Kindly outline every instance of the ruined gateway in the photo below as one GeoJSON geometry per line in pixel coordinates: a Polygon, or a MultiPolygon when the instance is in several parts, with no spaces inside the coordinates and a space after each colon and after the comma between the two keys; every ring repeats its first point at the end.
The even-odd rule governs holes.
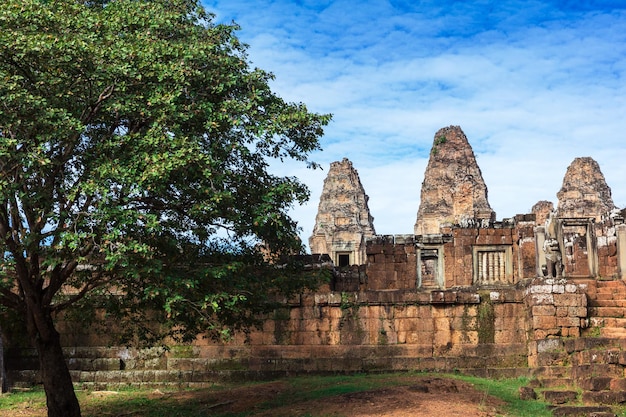
{"type": "MultiPolygon", "coordinates": [[[[356,171],[348,159],[331,164],[320,201],[315,227],[309,242],[312,253],[328,255],[335,265],[332,282],[313,293],[306,293],[286,302],[261,327],[221,345],[200,338],[193,346],[175,347],[167,353],[161,350],[139,351],[107,346],[101,339],[69,327],[65,342],[76,382],[86,386],[149,385],[165,383],[188,387],[204,387],[216,379],[236,377],[264,377],[288,374],[369,371],[456,371],[489,377],[530,376],[545,386],[569,384],[583,388],[586,402],[626,402],[626,285],[626,226],[621,212],[614,206],[609,189],[597,163],[591,158],[576,158],[566,171],[556,208],[546,200],[533,205],[532,212],[497,221],[487,199],[487,188],[467,138],[459,126],[449,126],[436,132],[421,191],[421,199],[413,234],[376,236],[367,196],[356,171]]],[[[33,380],[36,372],[13,369],[15,379],[33,380]]]]}

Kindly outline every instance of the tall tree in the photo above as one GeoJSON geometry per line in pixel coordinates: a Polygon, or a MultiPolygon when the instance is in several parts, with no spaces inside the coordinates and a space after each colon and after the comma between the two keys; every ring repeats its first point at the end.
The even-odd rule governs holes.
{"type": "Polygon", "coordinates": [[[6,374],[6,370],[4,362],[4,349],[2,329],[0,325],[0,394],[8,391],[8,383],[6,374]]]}
{"type": "Polygon", "coordinates": [[[268,86],[273,75],[249,65],[245,48],[235,36],[236,26],[216,24],[196,0],[4,0],[0,6],[0,248],[0,303],[22,314],[31,340],[38,351],[49,416],[78,417],[80,412],[55,325],[57,314],[74,305],[91,306],[86,300],[97,300],[99,307],[126,314],[146,337],[157,336],[157,329],[145,324],[141,316],[149,307],[153,321],[168,324],[161,329],[177,330],[175,335],[188,340],[196,331],[218,336],[228,330],[249,324],[270,293],[297,288],[304,281],[289,279],[288,269],[273,269],[257,249],[261,241],[270,254],[300,250],[294,221],[288,215],[289,207],[308,198],[308,189],[295,178],[272,175],[268,165],[273,160],[293,159],[315,166],[307,157],[319,147],[319,138],[331,116],[312,113],[302,104],[284,102],[268,86]]]}

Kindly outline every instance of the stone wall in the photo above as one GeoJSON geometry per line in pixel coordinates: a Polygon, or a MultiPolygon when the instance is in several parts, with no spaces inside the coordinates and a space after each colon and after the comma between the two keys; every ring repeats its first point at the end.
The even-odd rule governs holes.
{"type": "MultiPolygon", "coordinates": [[[[588,282],[595,282],[598,277],[564,277],[538,277],[542,262],[541,239],[545,231],[530,214],[495,223],[490,228],[445,226],[440,234],[377,236],[367,242],[367,264],[334,270],[333,279],[325,288],[296,297],[265,318],[262,328],[238,335],[229,343],[214,343],[200,338],[190,346],[172,346],[172,350],[137,350],[111,347],[105,336],[68,322],[61,325],[75,381],[87,386],[172,384],[193,387],[226,378],[261,378],[290,374],[415,370],[462,371],[482,375],[526,375],[539,363],[537,358],[560,339],[580,336],[590,321],[586,303],[598,296],[585,288],[588,282]]],[[[624,256],[619,252],[626,246],[624,224],[615,224],[616,218],[601,222],[588,222],[585,230],[591,230],[588,249],[585,256],[609,277],[619,277],[624,256]],[[608,235],[614,238],[603,240],[597,238],[608,235]]],[[[13,380],[37,382],[36,361],[29,350],[11,350],[8,362],[13,380]]]]}
{"type": "Polygon", "coordinates": [[[522,215],[511,221],[496,223],[492,228],[462,228],[442,227],[443,233],[418,236],[380,236],[370,239],[367,248],[367,266],[368,288],[374,290],[402,289],[406,290],[419,288],[426,289],[438,288],[469,287],[479,285],[514,285],[522,279],[537,277],[537,249],[534,233],[534,215],[522,215]]]}
{"type": "MultiPolygon", "coordinates": [[[[74,339],[74,345],[66,338],[66,353],[76,382],[85,387],[107,387],[125,385],[151,386],[161,384],[189,387],[198,387],[219,379],[262,378],[307,373],[338,373],[394,371],[456,371],[497,376],[514,376],[527,373],[527,318],[523,288],[481,291],[467,289],[422,292],[413,290],[337,292],[323,291],[302,295],[267,317],[262,328],[238,335],[229,343],[216,343],[200,338],[190,346],[172,346],[169,351],[158,349],[138,350],[121,347],[85,346],[97,339],[74,339]]],[[[36,363],[33,350],[21,350],[19,362],[13,361],[12,378],[24,381],[37,382],[36,363]]]]}
{"type": "MultiPolygon", "coordinates": [[[[571,277],[565,268],[561,277],[541,277],[541,266],[546,260],[541,244],[546,228],[536,225],[535,214],[530,214],[491,224],[490,228],[443,226],[440,234],[377,236],[367,241],[367,264],[335,269],[332,281],[324,288],[294,298],[265,318],[262,328],[238,335],[229,343],[214,343],[200,338],[190,346],[171,346],[170,350],[137,350],[111,346],[105,336],[67,321],[61,325],[68,357],[75,381],[86,386],[145,385],[168,384],[189,387],[203,386],[213,381],[228,378],[263,378],[289,374],[419,370],[455,371],[494,376],[528,375],[543,362],[538,360],[565,339],[579,337],[590,323],[599,323],[587,308],[588,303],[596,303],[601,296],[590,290],[598,279],[619,278],[625,269],[626,228],[618,216],[598,222],[582,219],[588,238],[584,249],[576,249],[590,266],[588,272],[595,269],[604,276],[571,277]]],[[[37,382],[36,361],[31,350],[12,350],[7,360],[12,381],[37,382]]],[[[579,220],[565,219],[560,225],[578,225],[579,220]]],[[[563,233],[561,243],[565,246],[567,235],[563,233]]]]}

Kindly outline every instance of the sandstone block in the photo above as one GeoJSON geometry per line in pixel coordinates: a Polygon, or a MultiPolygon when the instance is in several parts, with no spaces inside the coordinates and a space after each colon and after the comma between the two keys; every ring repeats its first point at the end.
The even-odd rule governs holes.
{"type": "Polygon", "coordinates": [[[551,294],[540,293],[542,294],[532,294],[530,300],[531,305],[550,304],[554,304],[554,295],[550,293],[551,294]]]}
{"type": "Polygon", "coordinates": [[[589,391],[599,391],[606,390],[610,389],[611,382],[614,378],[606,377],[593,377],[589,378],[584,378],[578,381],[578,384],[581,389],[589,391]]]}
{"type": "Polygon", "coordinates": [[[557,326],[560,327],[580,327],[580,318],[576,317],[558,317],[557,320],[557,326]]]}
{"type": "Polygon", "coordinates": [[[553,404],[563,404],[574,401],[577,398],[578,394],[576,391],[559,391],[547,390],[543,392],[545,400],[553,404]]]}
{"type": "Polygon", "coordinates": [[[626,391],[601,391],[597,392],[591,391],[585,391],[582,398],[584,403],[601,404],[621,404],[626,402],[626,391]]]}
{"type": "Polygon", "coordinates": [[[555,316],[557,312],[557,310],[555,306],[551,305],[537,305],[532,307],[532,315],[535,316],[555,316]]]}
{"type": "Polygon", "coordinates": [[[555,298],[555,305],[560,306],[582,307],[586,306],[586,297],[581,294],[562,294],[555,298]]]}
{"type": "Polygon", "coordinates": [[[581,336],[581,332],[580,327],[563,327],[565,328],[561,328],[561,336],[564,337],[568,337],[572,338],[576,337],[576,338],[581,336]]]}
{"type": "Polygon", "coordinates": [[[592,376],[599,376],[615,378],[619,378],[624,377],[624,371],[623,367],[619,365],[609,364],[589,364],[585,365],[580,365],[574,368],[573,369],[573,377],[579,379],[583,378],[587,378],[591,375],[592,376]]]}
{"type": "Polygon", "coordinates": [[[587,308],[585,307],[568,307],[568,314],[569,316],[582,317],[587,317],[587,308]]]}
{"type": "Polygon", "coordinates": [[[555,316],[533,316],[532,320],[532,324],[534,329],[539,329],[543,330],[552,329],[557,326],[557,320],[555,316]]]}
{"type": "Polygon", "coordinates": [[[612,378],[609,387],[609,389],[613,391],[626,391],[626,379],[624,378],[614,378],[613,380],[612,378]]]}

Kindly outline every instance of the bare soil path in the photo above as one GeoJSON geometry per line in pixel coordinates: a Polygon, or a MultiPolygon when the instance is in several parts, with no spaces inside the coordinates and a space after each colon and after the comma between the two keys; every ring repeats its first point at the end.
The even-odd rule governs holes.
{"type": "MultiPolygon", "coordinates": [[[[407,378],[406,384],[340,395],[282,406],[267,410],[263,404],[276,399],[290,389],[286,382],[278,381],[220,391],[204,390],[163,393],[158,390],[150,394],[149,398],[170,402],[186,403],[191,402],[197,403],[207,416],[231,413],[252,412],[251,417],[294,417],[298,416],[329,417],[406,417],[410,416],[435,417],[461,416],[466,417],[491,417],[507,415],[503,412],[504,403],[500,400],[487,395],[466,382],[457,380],[437,377],[407,378]]],[[[26,405],[12,410],[0,410],[2,417],[45,417],[47,411],[43,407],[26,405]]],[[[83,407],[85,416],[97,415],[87,400],[83,407]]],[[[133,412],[132,417],[142,417],[141,412],[133,412]]],[[[107,413],[108,417],[116,414],[107,413]]]]}

